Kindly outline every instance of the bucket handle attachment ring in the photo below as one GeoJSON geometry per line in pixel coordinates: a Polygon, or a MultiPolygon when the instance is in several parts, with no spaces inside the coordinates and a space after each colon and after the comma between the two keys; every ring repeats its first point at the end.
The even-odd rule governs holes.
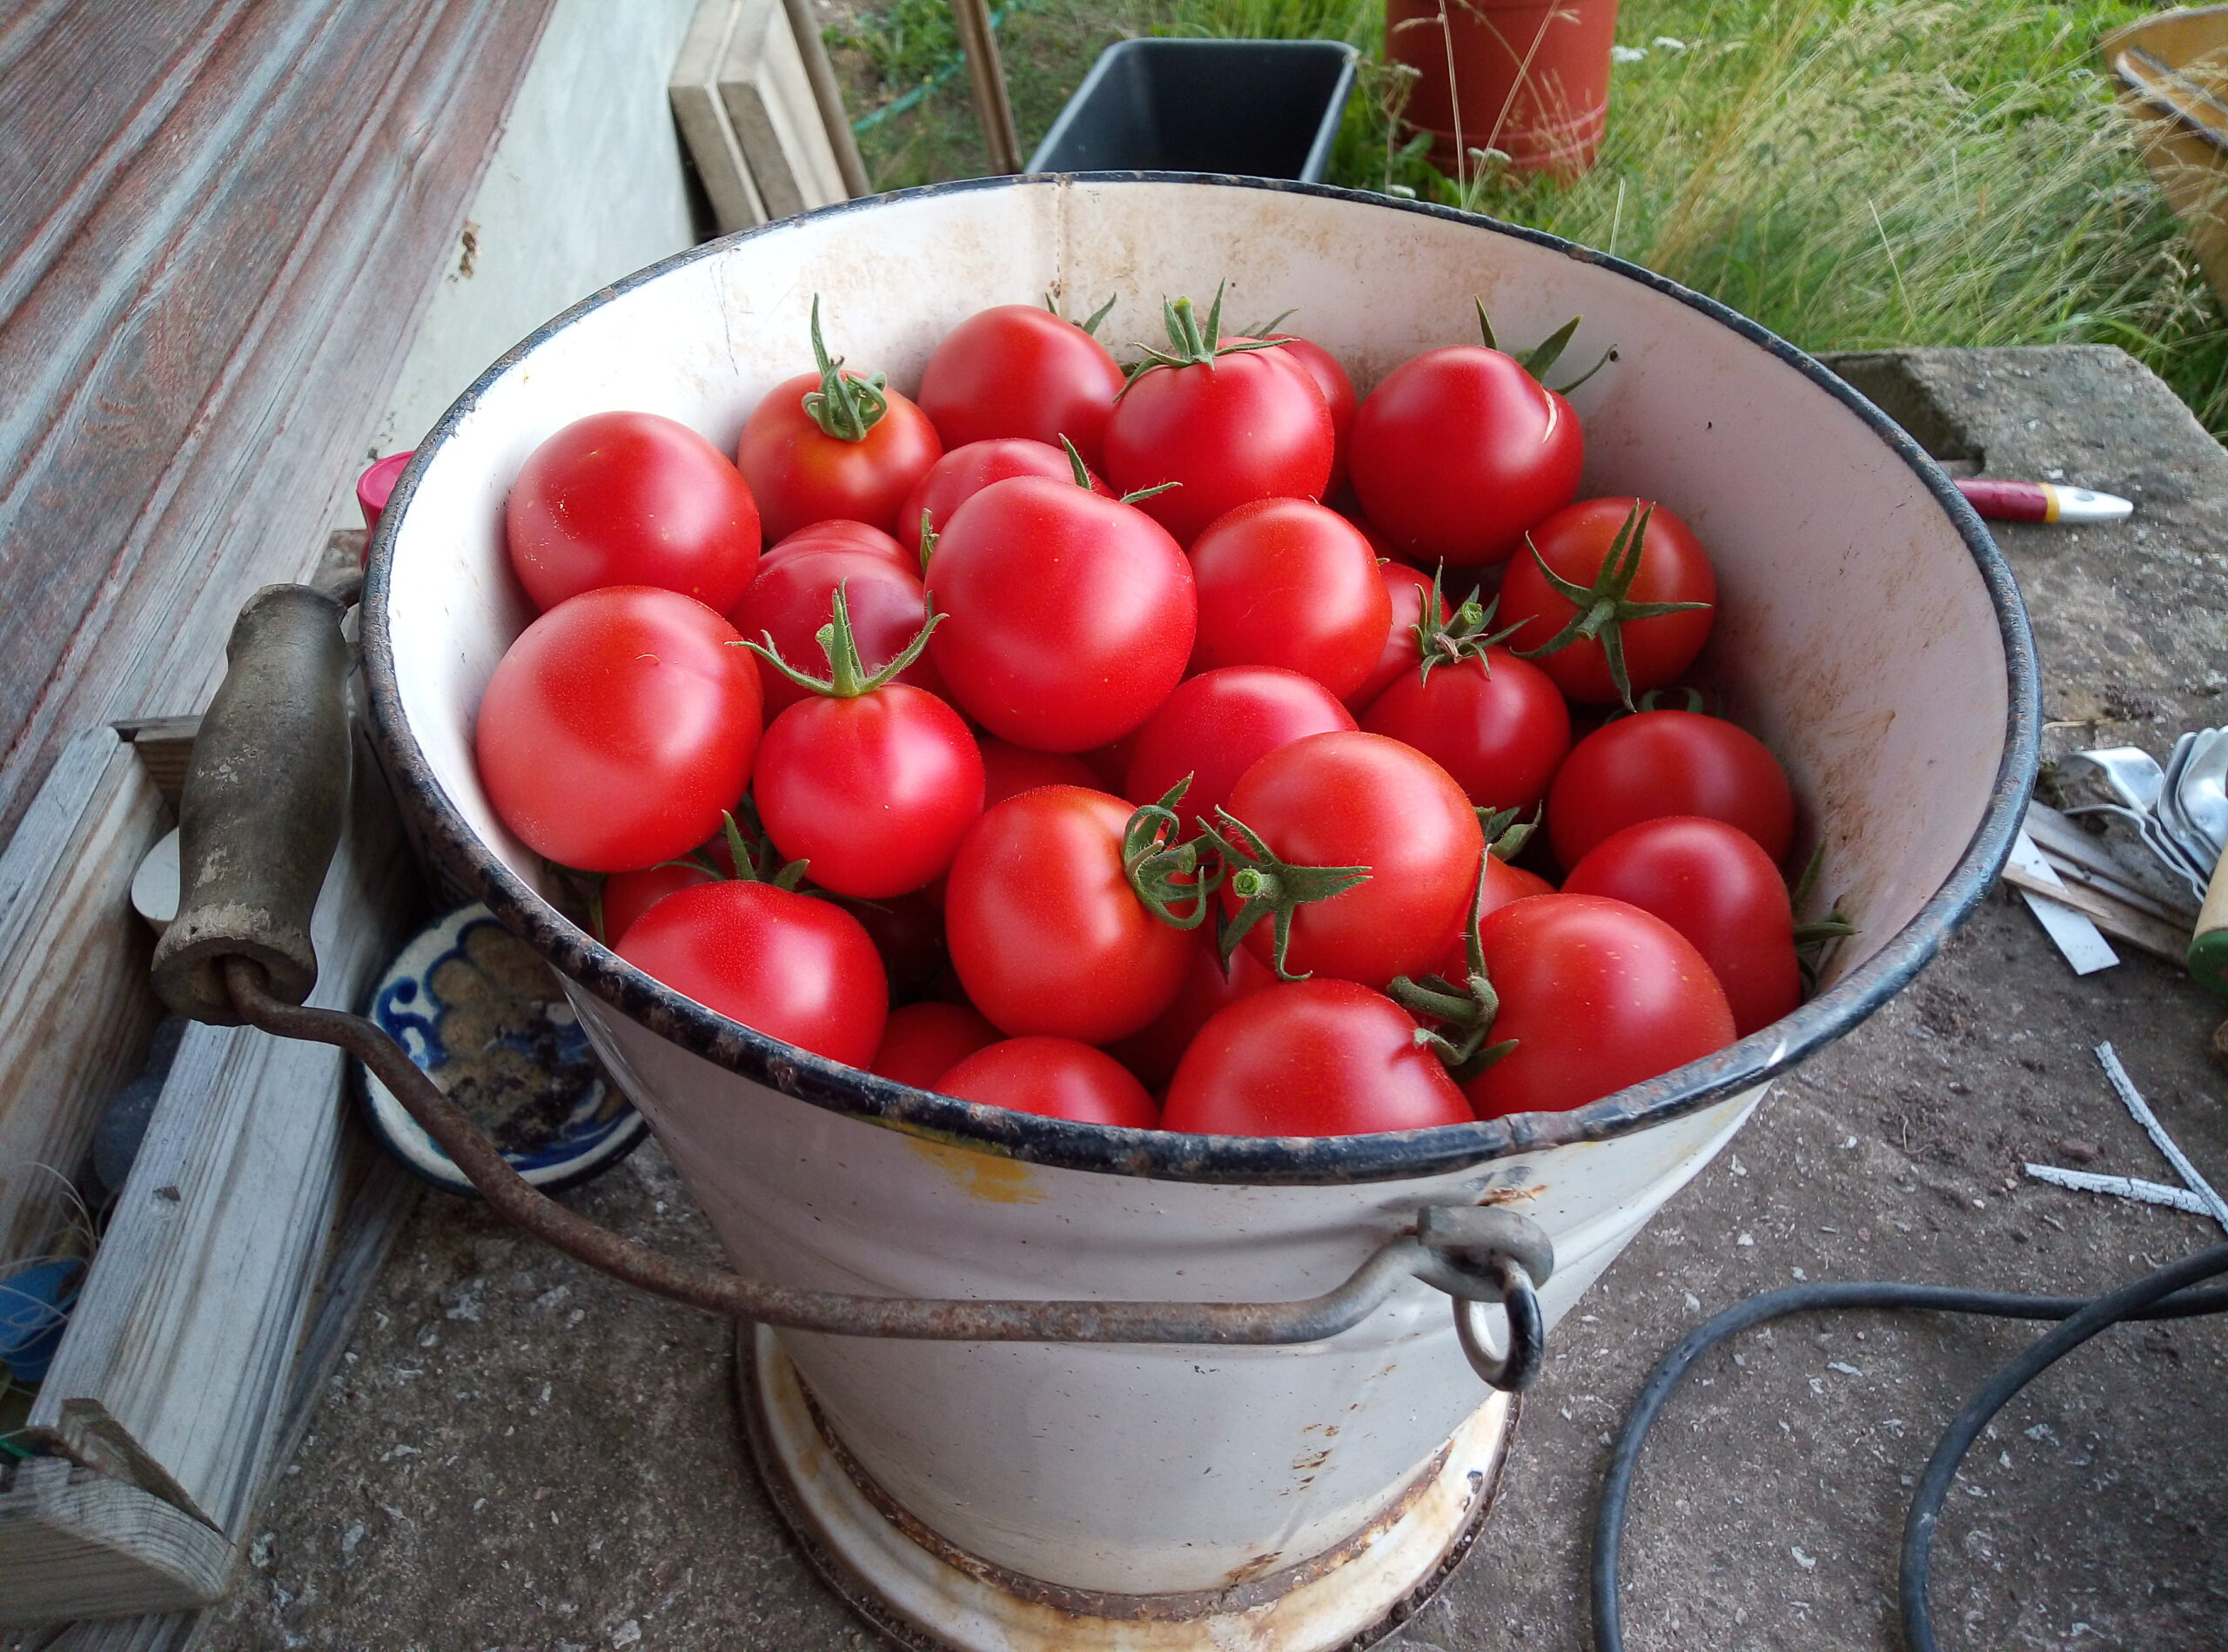
{"type": "Polygon", "coordinates": [[[670,1257],[599,1226],[531,1185],[386,1032],[365,1017],[305,1004],[317,976],[308,924],[348,800],[344,602],[305,587],[270,587],[249,601],[228,647],[228,675],[203,721],[180,813],[182,887],[178,916],[155,954],[154,984],[172,1009],[214,1025],[249,1024],[277,1036],[332,1044],[358,1058],[381,1079],[498,1214],[576,1260],[653,1293],[726,1317],[820,1333],[929,1340],[1256,1346],[1318,1342],[1356,1326],[1413,1279],[1448,1294],[1465,1355],[1486,1382],[1513,1393],[1529,1385],[1542,1365],[1545,1331],[1535,1292],[1555,1265],[1550,1237],[1527,1216],[1499,1205],[1426,1205],[1412,1229],[1386,1240],[1343,1283],[1319,1297],[1277,1303],[935,1299],[871,1296],[790,1288],[670,1257]],[[1487,1350],[1476,1322],[1490,1303],[1504,1305],[1510,1331],[1506,1353],[1487,1350]]]}

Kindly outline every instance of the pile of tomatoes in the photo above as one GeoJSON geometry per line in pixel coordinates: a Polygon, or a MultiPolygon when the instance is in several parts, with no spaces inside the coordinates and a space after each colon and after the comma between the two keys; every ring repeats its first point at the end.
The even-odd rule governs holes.
{"type": "Polygon", "coordinates": [[[733,460],[691,428],[648,413],[603,413],[560,429],[529,457],[507,498],[507,549],[540,614],[500,661],[477,715],[478,763],[505,823],[583,898],[582,921],[631,964],[717,1012],[826,1058],[967,1099],[1090,1123],[1246,1135],[1334,1135],[1425,1127],[1582,1104],[1702,1056],[1789,1011],[1802,991],[1786,863],[1795,816],[1786,776],[1755,737],[1698,708],[1658,705],[1708,641],[1717,594],[1705,548],[1668,509],[1631,498],[1578,499],[1585,437],[1567,400],[1543,381],[1572,328],[1520,357],[1484,341],[1425,352],[1361,398],[1332,355],[1291,332],[1223,333],[1220,294],[1207,315],[1166,305],[1167,339],[1125,370],[1093,333],[1046,308],[999,306],[966,319],[934,352],[913,399],[829,355],[813,303],[813,368],[775,387],[749,415],[733,460]]]}

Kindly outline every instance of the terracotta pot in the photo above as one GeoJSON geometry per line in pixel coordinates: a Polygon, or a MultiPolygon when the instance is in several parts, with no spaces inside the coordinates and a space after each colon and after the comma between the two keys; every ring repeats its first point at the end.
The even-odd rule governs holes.
{"type": "Polygon", "coordinates": [[[1578,174],[1592,167],[1605,129],[1618,0],[1387,0],[1386,57],[1419,71],[1402,116],[1407,128],[1433,135],[1433,162],[1453,175],[1466,150],[1497,148],[1509,156],[1515,171],[1578,174]]]}

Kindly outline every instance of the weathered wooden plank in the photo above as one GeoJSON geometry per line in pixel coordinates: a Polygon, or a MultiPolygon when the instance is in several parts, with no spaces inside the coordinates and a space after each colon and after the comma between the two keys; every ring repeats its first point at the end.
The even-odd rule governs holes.
{"type": "Polygon", "coordinates": [[[849,198],[827,131],[807,69],[782,0],[742,0],[719,77],[720,97],[769,218],[785,218],[849,198]]]}
{"type": "Polygon", "coordinates": [[[19,1464],[9,1489],[0,1492],[0,1552],[10,1557],[1,1600],[9,1622],[34,1623],[72,1616],[92,1589],[113,1603],[117,1615],[170,1609],[213,1601],[222,1593],[234,1559],[231,1543],[205,1523],[144,1491],[56,1458],[19,1464]]]}
{"type": "Polygon", "coordinates": [[[99,727],[70,742],[0,862],[0,1259],[35,1253],[51,1232],[106,1100],[137,1072],[160,1009],[144,979],[152,940],[129,906],[128,884],[143,855],[168,825],[168,811],[153,782],[115,730],[99,727]]]}
{"type": "Polygon", "coordinates": [[[731,233],[765,222],[768,215],[718,91],[717,79],[741,7],[741,0],[701,0],[669,81],[669,98],[676,122],[703,184],[720,234],[731,233]]]}
{"type": "MultiPolygon", "coordinates": [[[[47,1448],[163,1497],[221,1533],[238,1535],[290,1417],[301,1412],[294,1380],[305,1345],[326,1360],[346,1313],[320,1327],[312,1308],[352,1193],[363,1194],[344,1148],[343,1057],[329,1048],[274,1039],[253,1030],[195,1027],[188,1031],[65,1338],[32,1408],[29,1437],[47,1448]]],[[[314,1003],[353,1007],[416,917],[414,872],[375,765],[360,751],[351,824],[312,928],[322,965],[314,1003]]],[[[359,1293],[384,1235],[343,1255],[341,1285],[359,1293]]],[[[23,1559],[0,1544],[0,1622],[15,1617],[13,1581],[23,1559]]],[[[393,1182],[373,1177],[369,1192],[389,1235],[400,1205],[393,1182]]],[[[184,1594],[131,1609],[175,1609],[203,1598],[184,1594]]],[[[77,1614],[107,1613],[105,1595],[78,1599],[77,1614]]]]}
{"type": "Polygon", "coordinates": [[[0,380],[10,386],[0,417],[0,641],[12,664],[0,685],[0,840],[11,833],[69,730],[117,717],[197,706],[212,685],[229,619],[254,585],[297,574],[340,502],[423,305],[429,299],[550,0],[399,0],[379,6],[332,6],[315,0],[122,5],[64,0],[21,12],[0,33],[0,83],[36,89],[0,104],[0,380]],[[52,95],[113,71],[121,90],[52,95]]]}

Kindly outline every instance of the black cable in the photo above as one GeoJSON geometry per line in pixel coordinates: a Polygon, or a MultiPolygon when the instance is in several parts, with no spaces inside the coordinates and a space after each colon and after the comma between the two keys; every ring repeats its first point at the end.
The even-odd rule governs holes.
{"type": "Polygon", "coordinates": [[[2194,1291],[2186,1286],[2228,1272],[2228,1243],[2168,1266],[2102,1298],[2037,1297],[1926,1285],[1881,1282],[1817,1283],[1760,1294],[1716,1314],[1682,1340],[1654,1367],[1638,1396],[1611,1453],[1595,1522],[1591,1579],[1596,1652],[1624,1652],[1617,1576],[1627,1506],[1641,1446],[1671,1393],[1701,1353],[1742,1330],[1792,1313],[1832,1308],[1897,1308],[2064,1322],[2004,1367],[1959,1414],[1938,1444],[1915,1497],[1906,1528],[1901,1583],[1905,1635],[1913,1652],[1937,1652],[1927,1600],[1932,1538],[1940,1508],[1965,1453],[1998,1409],[2040,1372],[2106,1326],[2126,1320],[2169,1320],[2228,1311],[2228,1286],[2194,1291]]]}

